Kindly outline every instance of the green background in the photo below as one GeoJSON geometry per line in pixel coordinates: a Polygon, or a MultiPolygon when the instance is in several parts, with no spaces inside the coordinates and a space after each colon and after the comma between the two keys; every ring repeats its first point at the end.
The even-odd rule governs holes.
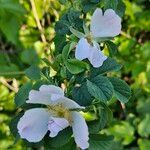
{"type": "MultiPolygon", "coordinates": [[[[35,7],[37,11],[37,16],[43,29],[38,26],[35,15],[32,10],[33,6],[31,5],[31,1],[21,0],[0,0],[0,149],[5,150],[10,149],[15,150],[32,149],[26,147],[21,140],[19,142],[15,143],[14,139],[10,132],[9,125],[10,121],[20,110],[17,109],[14,103],[14,96],[21,85],[26,83],[29,80],[24,75],[24,70],[28,68],[31,64],[40,65],[40,58],[49,57],[50,51],[54,49],[54,29],[56,22],[69,6],[68,2],[64,7],[59,1],[53,0],[36,0],[35,7]],[[45,46],[44,40],[46,40],[49,44],[45,46]],[[44,33],[44,38],[41,37],[44,33]]],[[[103,133],[114,135],[115,139],[113,146],[106,148],[112,150],[150,150],[150,141],[148,140],[150,135],[150,40],[150,12],[149,8],[150,4],[150,0],[125,0],[126,11],[122,21],[122,32],[114,41],[118,47],[116,51],[115,59],[121,64],[123,64],[121,71],[117,72],[117,76],[126,81],[132,87],[132,96],[127,104],[124,105],[118,102],[114,99],[109,103],[110,107],[113,111],[114,117],[110,125],[101,131],[103,133]]],[[[63,4],[66,0],[60,0],[63,4]]],[[[89,9],[85,6],[85,10],[89,9]]],[[[109,50],[105,49],[106,53],[109,50]]],[[[105,1],[109,3],[109,0],[105,1]]]]}

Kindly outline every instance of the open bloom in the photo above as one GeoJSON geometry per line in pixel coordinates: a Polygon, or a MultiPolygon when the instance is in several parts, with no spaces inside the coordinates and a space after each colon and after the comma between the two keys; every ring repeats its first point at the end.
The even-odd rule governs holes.
{"type": "Polygon", "coordinates": [[[91,20],[90,35],[87,35],[87,37],[82,37],[79,41],[76,47],[75,56],[77,59],[82,60],[88,58],[88,59],[93,66],[93,67],[97,67],[95,68],[102,66],[103,62],[108,58],[101,52],[99,45],[95,40],[94,42],[94,38],[104,38],[113,37],[121,33],[121,18],[116,14],[114,10],[110,9],[108,9],[103,13],[101,9],[97,8],[94,13],[91,20]]]}
{"type": "Polygon", "coordinates": [[[88,139],[89,141],[88,132],[88,128],[84,118],[82,116],[79,112],[75,111],[71,111],[71,109],[84,108],[79,105],[75,102],[65,97],[62,89],[56,86],[52,85],[42,85],[39,89],[39,91],[33,90],[30,91],[29,96],[29,100],[25,101],[28,103],[39,104],[43,104],[47,105],[47,108],[34,108],[27,110],[24,114],[20,119],[17,126],[19,134],[20,134],[21,138],[28,140],[30,142],[40,142],[47,132],[48,131],[50,131],[49,137],[55,137],[59,132],[69,126],[72,126],[73,131],[73,135],[75,139],[76,144],[82,149],[87,149],[89,146],[88,139]]]}

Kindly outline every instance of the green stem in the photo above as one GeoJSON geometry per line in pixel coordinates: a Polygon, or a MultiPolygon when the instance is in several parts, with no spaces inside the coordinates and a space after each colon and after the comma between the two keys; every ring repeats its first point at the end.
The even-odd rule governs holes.
{"type": "Polygon", "coordinates": [[[40,22],[40,19],[39,19],[36,7],[35,2],[34,0],[30,0],[31,5],[33,13],[33,15],[37,24],[37,26],[40,32],[42,41],[43,43],[47,43],[45,35],[43,33],[43,28],[40,22]]]}
{"type": "Polygon", "coordinates": [[[68,110],[72,111],[84,111],[85,113],[86,108],[75,108],[71,109],[68,110]]]}
{"type": "Polygon", "coordinates": [[[91,104],[94,105],[101,104],[101,102],[100,101],[96,101],[91,104]]]}

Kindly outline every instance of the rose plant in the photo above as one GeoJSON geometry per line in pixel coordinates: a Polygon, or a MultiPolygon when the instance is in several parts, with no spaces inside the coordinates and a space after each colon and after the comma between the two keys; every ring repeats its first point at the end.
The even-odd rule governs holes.
{"type": "Polygon", "coordinates": [[[121,18],[124,12],[124,5],[122,1],[110,2],[95,0],[91,1],[77,0],[74,1],[60,0],[60,4],[69,4],[69,7],[56,24],[55,27],[56,34],[54,39],[55,51],[51,50],[49,56],[46,58],[41,59],[41,66],[32,65],[24,72],[29,79],[29,82],[23,85],[15,96],[15,103],[19,109],[20,113],[13,119],[10,125],[13,134],[17,141],[20,137],[30,146],[42,147],[46,149],[62,149],[69,150],[77,148],[94,150],[101,149],[107,149],[113,139],[114,138],[110,135],[101,134],[101,130],[108,125],[112,118],[112,113],[109,107],[109,103],[115,98],[122,103],[127,103],[131,95],[131,91],[127,83],[115,76],[115,71],[121,70],[122,64],[117,63],[114,58],[115,54],[113,38],[121,33],[121,18]],[[91,16],[90,23],[90,31],[89,28],[88,16],[91,16]]]}

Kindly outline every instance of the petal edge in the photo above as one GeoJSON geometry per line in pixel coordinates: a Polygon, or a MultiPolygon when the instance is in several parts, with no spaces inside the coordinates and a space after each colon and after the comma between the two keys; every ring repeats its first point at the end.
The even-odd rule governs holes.
{"type": "Polygon", "coordinates": [[[28,140],[30,142],[37,142],[41,141],[43,137],[44,137],[48,130],[47,123],[48,125],[49,115],[46,109],[42,108],[33,108],[35,109],[30,109],[25,112],[25,113],[20,119],[17,125],[18,133],[20,134],[21,138],[28,140]]]}
{"type": "Polygon", "coordinates": [[[89,49],[90,45],[87,40],[88,39],[82,38],[81,38],[78,43],[76,47],[75,54],[75,58],[81,60],[88,58],[90,52],[89,49]]]}
{"type": "Polygon", "coordinates": [[[73,133],[75,140],[75,141],[77,145],[78,146],[82,149],[87,149],[89,146],[89,141],[88,143],[89,138],[89,134],[87,125],[84,118],[82,116],[79,112],[72,112],[73,123],[72,124],[73,133]]]}

